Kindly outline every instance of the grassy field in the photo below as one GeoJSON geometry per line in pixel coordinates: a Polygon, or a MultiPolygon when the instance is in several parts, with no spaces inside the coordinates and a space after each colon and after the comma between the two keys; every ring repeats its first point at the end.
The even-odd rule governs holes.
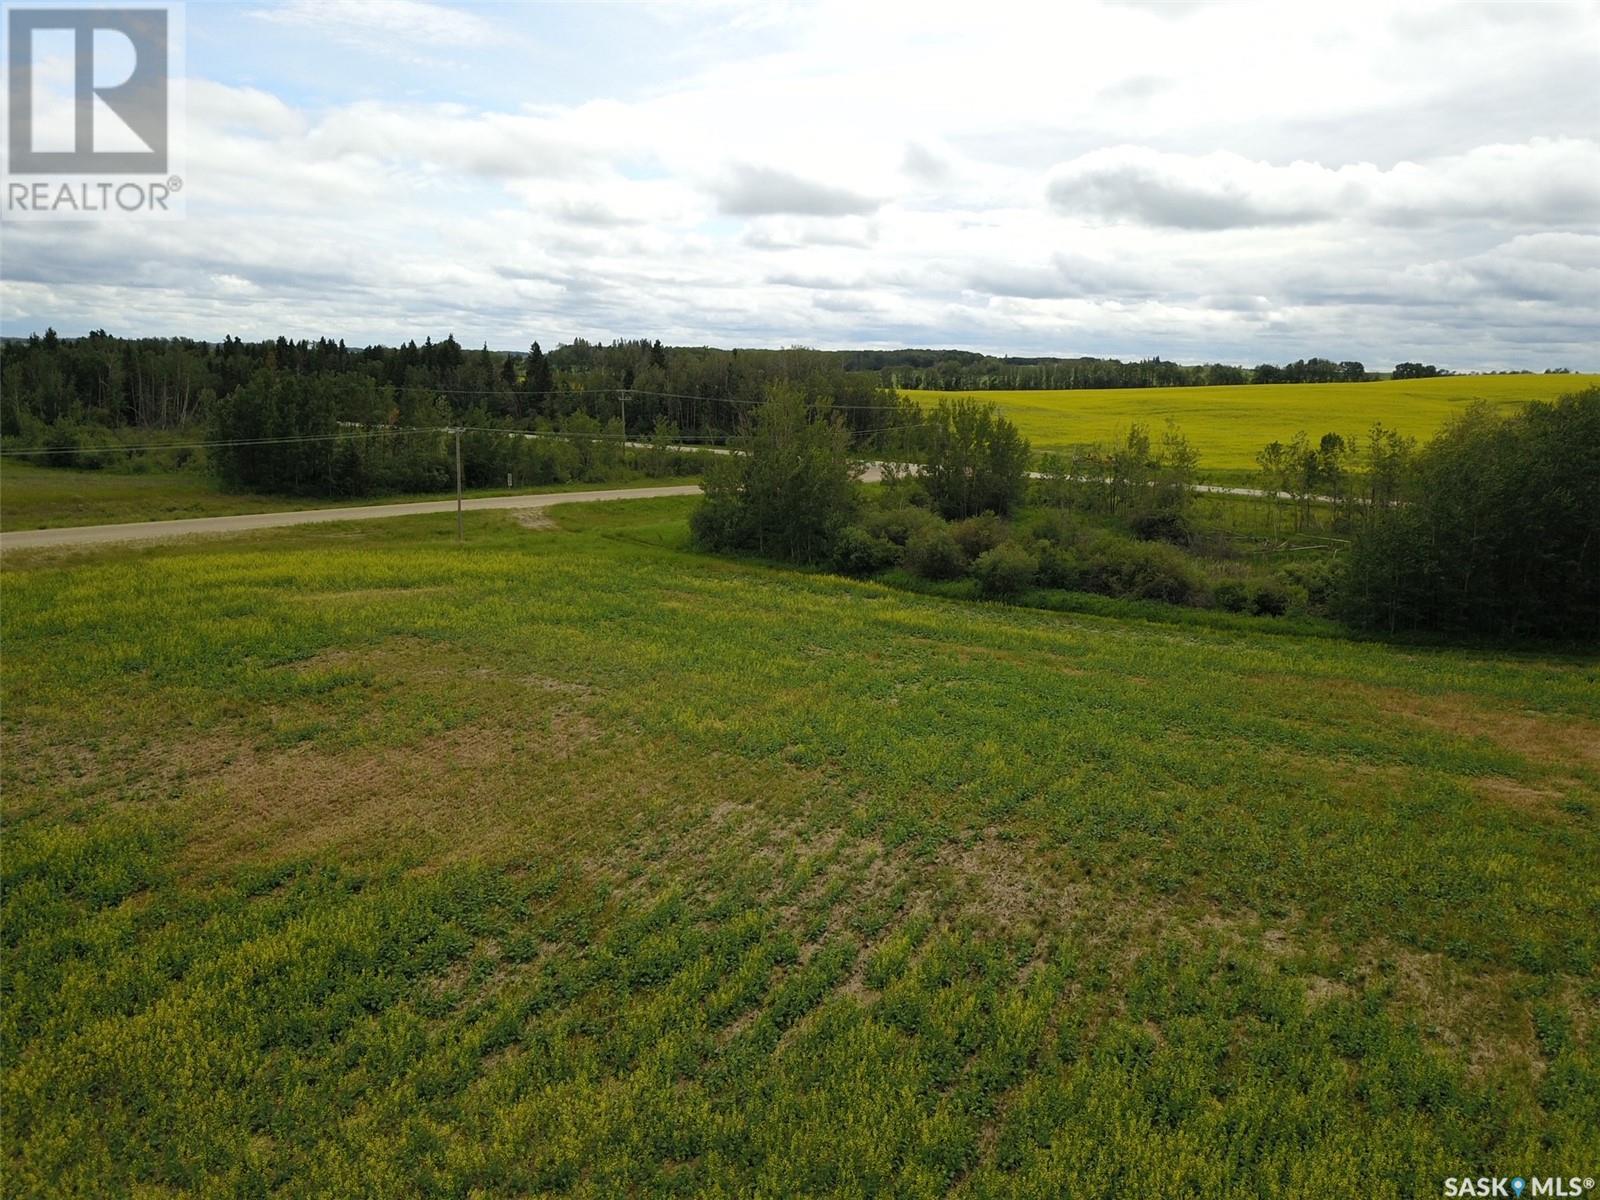
{"type": "Polygon", "coordinates": [[[8,554],[4,568],[2,1124],[11,1195],[382,1195],[1439,1196],[1446,1175],[1594,1175],[1600,1150],[1600,663],[1584,660],[1407,648],[1293,634],[1014,610],[698,556],[684,550],[684,501],[558,509],[555,528],[526,528],[504,513],[470,513],[462,549],[450,517],[315,527],[161,548],[8,554]]]}
{"type": "MultiPolygon", "coordinates": [[[[8,461],[0,471],[0,529],[5,531],[244,514],[450,498],[454,492],[354,498],[285,497],[222,492],[212,477],[198,472],[158,472],[131,474],[92,470],[69,470],[8,461]]],[[[668,485],[697,482],[695,477],[653,479],[636,473],[612,484],[583,482],[519,489],[466,489],[465,495],[474,497],[590,490],[612,486],[668,485]]]]}
{"type": "Polygon", "coordinates": [[[997,403],[1039,451],[1061,449],[1074,444],[1110,441],[1137,420],[1158,434],[1169,416],[1175,420],[1201,454],[1201,469],[1231,480],[1254,468],[1256,452],[1273,440],[1287,441],[1302,429],[1315,439],[1328,431],[1363,437],[1375,421],[1424,441],[1452,415],[1480,398],[1501,405],[1554,397],[1600,384],[1600,375],[1534,375],[1530,376],[1467,376],[1350,384],[1280,384],[1206,387],[957,393],[914,391],[906,394],[929,405],[946,396],[974,394],[997,403]]]}

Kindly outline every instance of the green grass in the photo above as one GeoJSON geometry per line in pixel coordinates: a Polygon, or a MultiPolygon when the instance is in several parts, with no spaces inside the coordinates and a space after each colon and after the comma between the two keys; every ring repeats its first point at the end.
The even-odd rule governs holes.
{"type": "Polygon", "coordinates": [[[945,396],[972,394],[996,402],[1039,452],[1080,444],[1111,441],[1137,420],[1159,434],[1168,416],[1174,419],[1201,454],[1201,468],[1208,476],[1228,482],[1245,482],[1259,450],[1274,439],[1286,442],[1302,429],[1315,439],[1330,431],[1363,438],[1375,421],[1424,441],[1450,417],[1478,399],[1501,405],[1550,399],[1600,383],[1600,375],[1534,375],[1530,376],[1465,376],[1349,384],[1283,384],[1198,387],[956,393],[913,391],[906,394],[928,405],[945,396]]]}
{"type": "MultiPolygon", "coordinates": [[[[200,472],[157,472],[134,474],[107,471],[62,469],[8,461],[0,471],[0,530],[7,531],[243,514],[450,498],[454,492],[350,498],[291,497],[221,492],[213,478],[200,472]]],[[[610,483],[583,482],[514,489],[467,489],[465,495],[472,497],[553,493],[660,484],[664,486],[698,482],[697,477],[652,478],[639,474],[610,483]]]]}
{"type": "Polygon", "coordinates": [[[684,550],[684,502],[623,502],[558,510],[559,530],[528,531],[499,513],[471,513],[460,549],[451,517],[313,527],[171,546],[7,555],[4,583],[2,1123],[7,1192],[17,1195],[727,1195],[1086,1196],[1439,1195],[1446,1175],[1591,1173],[1600,1156],[1600,664],[1584,659],[1427,650],[1207,625],[1019,610],[696,556],[684,550]]]}

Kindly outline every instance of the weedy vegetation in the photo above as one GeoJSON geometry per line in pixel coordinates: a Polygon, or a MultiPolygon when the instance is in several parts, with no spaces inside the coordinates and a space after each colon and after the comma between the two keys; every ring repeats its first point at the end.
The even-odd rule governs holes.
{"type": "MultiPolygon", "coordinates": [[[[1435,1194],[1442,1178],[1529,1167],[1568,1176],[1600,1162],[1600,668],[1593,655],[1403,646],[1309,634],[1293,624],[1157,604],[1161,619],[977,603],[691,550],[686,500],[556,509],[556,528],[528,529],[505,513],[471,513],[459,548],[452,517],[313,527],[160,547],[6,555],[5,605],[0,1115],[8,1193],[20,1195],[901,1195],[906,1196],[1435,1194]]],[[[1003,594],[1018,574],[994,527],[899,514],[907,550],[985,562],[978,583],[1003,594]]]]}

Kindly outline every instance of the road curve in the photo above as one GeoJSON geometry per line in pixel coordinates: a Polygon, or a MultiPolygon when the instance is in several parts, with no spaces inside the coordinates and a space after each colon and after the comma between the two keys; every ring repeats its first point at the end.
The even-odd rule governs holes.
{"type": "MultiPolygon", "coordinates": [[[[144,522],[0,532],[0,553],[31,548],[158,540],[184,536],[222,534],[314,523],[377,519],[454,512],[456,499],[356,506],[144,522]]],[[[464,510],[540,509],[563,504],[694,495],[701,493],[699,485],[667,486],[516,495],[468,499],[461,502],[464,510]]]]}

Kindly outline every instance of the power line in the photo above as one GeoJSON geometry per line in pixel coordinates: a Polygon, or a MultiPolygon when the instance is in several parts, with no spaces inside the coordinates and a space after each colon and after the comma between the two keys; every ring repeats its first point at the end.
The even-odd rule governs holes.
{"type": "Polygon", "coordinates": [[[447,433],[450,428],[408,427],[398,427],[383,429],[357,429],[322,435],[300,435],[271,438],[223,440],[181,443],[158,443],[139,445],[112,445],[0,450],[0,455],[9,457],[48,454],[107,453],[287,444],[333,440],[356,436],[392,436],[411,433],[447,433]]]}
{"type": "MultiPolygon", "coordinates": [[[[526,438],[549,438],[600,441],[619,441],[644,446],[650,444],[649,439],[638,434],[598,432],[589,433],[549,430],[529,430],[483,427],[461,426],[462,431],[505,435],[526,438]]],[[[667,445],[682,445],[696,440],[708,444],[717,443],[732,435],[708,434],[701,435],[687,434],[667,445]]]]}
{"type": "MultiPolygon", "coordinates": [[[[562,431],[521,430],[485,427],[448,426],[440,427],[350,428],[334,434],[288,436],[272,438],[219,440],[174,443],[124,444],[89,446],[21,448],[0,451],[5,457],[27,457],[50,454],[84,454],[152,451],[188,449],[283,445],[336,440],[349,437],[382,437],[406,434],[449,434],[456,430],[531,438],[566,438],[582,440],[629,440],[628,435],[599,432],[591,434],[562,431]]],[[[718,435],[685,435],[682,441],[697,440],[714,441],[718,435]]]]}
{"type": "MultiPolygon", "coordinates": [[[[128,453],[169,450],[284,445],[331,441],[349,437],[389,437],[407,434],[448,434],[456,430],[516,437],[647,443],[648,439],[626,432],[612,433],[601,430],[593,433],[472,426],[444,426],[440,427],[351,427],[332,434],[311,434],[263,438],[85,446],[21,448],[0,450],[0,457],[110,453],[128,453]]],[[[708,445],[723,443],[739,434],[688,434],[682,434],[670,445],[697,448],[689,443],[708,445]]],[[[851,431],[853,437],[864,438],[924,427],[919,423],[851,431]]],[[[629,393],[633,394],[668,395],[663,393],[629,393]]]]}
{"type": "MultiPolygon", "coordinates": [[[[624,387],[587,388],[581,390],[557,389],[526,391],[519,389],[469,389],[437,388],[420,385],[393,384],[398,390],[422,392],[443,396],[497,396],[502,397],[525,396],[569,396],[580,399],[590,397],[620,395],[684,400],[700,403],[721,403],[733,405],[760,405],[766,403],[765,399],[685,394],[624,387]]],[[[830,404],[826,407],[832,410],[867,411],[899,411],[903,406],[897,403],[873,404],[830,404]]]]}

